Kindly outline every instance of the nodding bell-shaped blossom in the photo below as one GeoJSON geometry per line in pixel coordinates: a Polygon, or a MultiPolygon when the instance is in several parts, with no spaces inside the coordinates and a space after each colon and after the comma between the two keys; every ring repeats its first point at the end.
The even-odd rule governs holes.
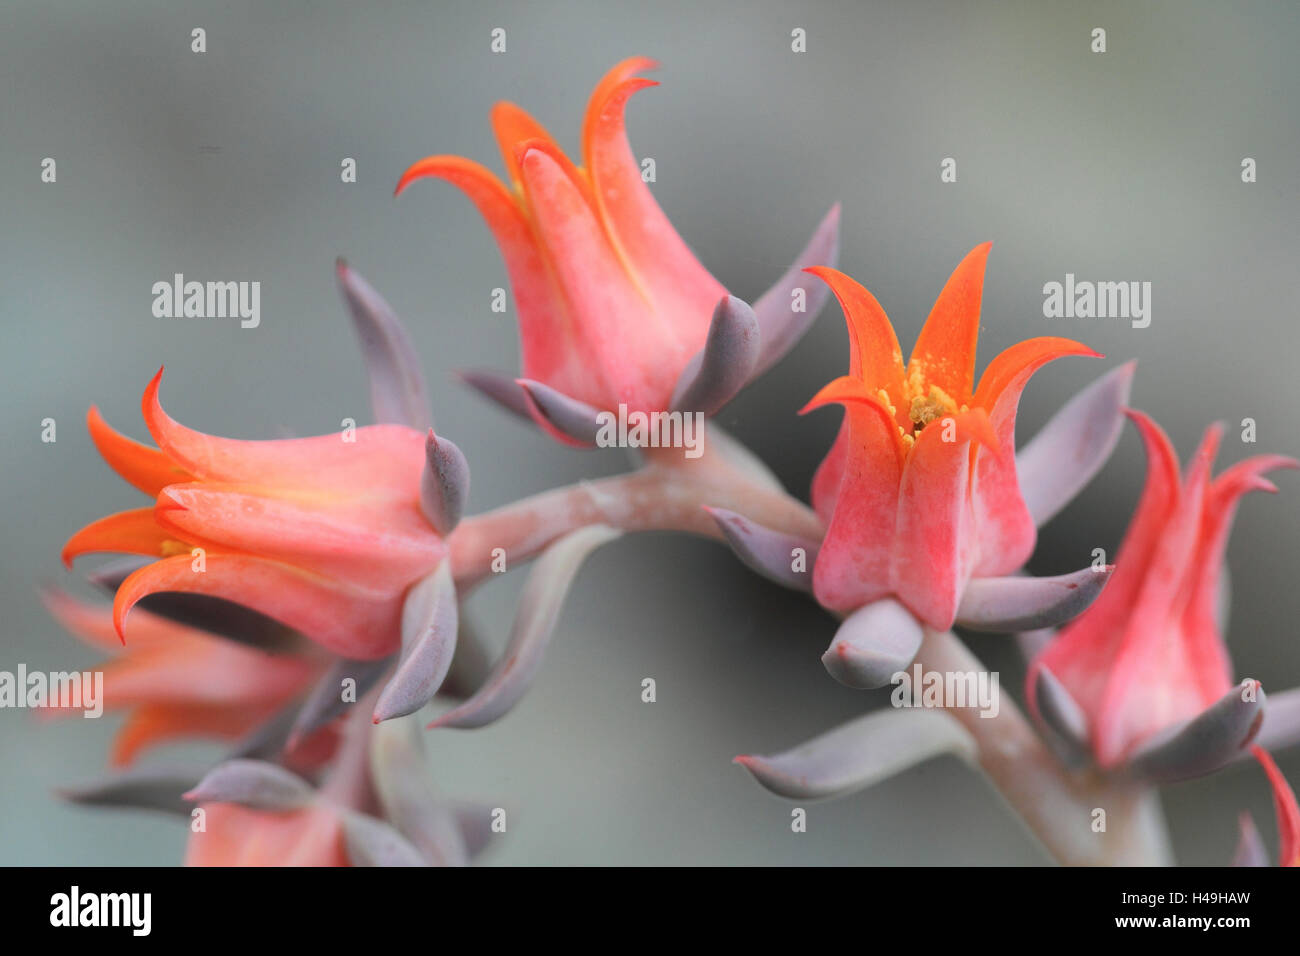
{"type": "MultiPolygon", "coordinates": [[[[121,646],[109,607],[80,600],[60,590],[49,590],[44,595],[47,608],[62,625],[86,643],[109,654],[111,659],[97,668],[103,675],[103,706],[106,711],[126,710],[129,714],[114,739],[109,761],[115,766],[129,765],[150,746],[184,737],[236,740],[250,734],[308,688],[323,668],[323,661],[301,653],[269,653],[138,609],[133,619],[131,645],[121,646]]],[[[321,731],[285,756],[305,767],[326,759],[333,748],[334,736],[321,731]]],[[[52,713],[81,713],[61,708],[52,713]]]]}
{"type": "Polygon", "coordinates": [[[822,389],[803,411],[834,403],[844,405],[845,418],[835,444],[815,475],[811,501],[828,528],[812,565],[811,588],[821,605],[849,615],[824,659],[833,676],[853,686],[880,686],[913,658],[925,627],[944,631],[955,622],[986,630],[1011,629],[1028,621],[1065,620],[1086,606],[1105,582],[1106,573],[1083,572],[1046,579],[1014,577],[1035,548],[1036,526],[1060,508],[1105,461],[1117,437],[1132,367],[1117,369],[1070,403],[1032,444],[1033,452],[1019,462],[1014,452],[1015,419],[1021,393],[1030,376],[1046,362],[1067,355],[1098,356],[1092,349],[1066,338],[1040,337],[1022,342],[995,356],[976,385],[975,364],[983,280],[989,243],[967,254],[943,288],[906,365],[890,320],[874,297],[855,280],[831,268],[808,269],[828,284],[846,315],[850,339],[850,373],[822,389]],[[1020,472],[1027,473],[1032,487],[1022,492],[1020,472]]]}
{"type": "Polygon", "coordinates": [[[87,418],[91,437],[111,468],[155,501],[151,506],[115,514],[88,525],[69,539],[62,554],[66,564],[88,552],[117,552],[157,558],[128,576],[116,591],[113,622],[124,642],[130,610],[142,599],[158,592],[200,593],[235,602],[271,617],[336,653],[363,661],[393,654],[401,642],[403,601],[409,587],[437,569],[447,550],[436,524],[441,490],[434,465],[438,443],[414,428],[388,423],[312,438],[257,441],[227,439],[191,430],[165,414],[159,401],[160,370],[143,394],[143,416],[157,448],[138,443],[111,429],[93,406],[87,418]]]}
{"type": "MultiPolygon", "coordinates": [[[[400,179],[398,193],[420,178],[441,178],[459,187],[471,199],[493,232],[505,261],[519,318],[522,371],[517,381],[490,373],[471,373],[466,381],[514,411],[529,416],[549,434],[568,444],[590,445],[596,413],[626,405],[630,411],[685,410],[712,414],[752,378],[774,364],[801,336],[824,302],[824,292],[793,267],[752,307],[732,296],[697,260],[658,205],[629,146],[624,125],[624,108],[634,92],[657,84],[636,74],[656,66],[651,60],[635,56],[618,64],[595,86],[582,128],[582,167],[571,161],[538,122],[513,103],[497,103],[490,116],[507,172],[505,184],[484,166],[458,156],[434,155],[412,165],[400,179]]],[[[838,208],[831,209],[798,259],[797,266],[834,263],[838,239],[838,208]]]]}
{"type": "Polygon", "coordinates": [[[1180,476],[1178,457],[1167,435],[1146,414],[1129,412],[1144,442],[1147,458],[1146,484],[1121,546],[1112,579],[1093,605],[1052,639],[1033,661],[1026,676],[1029,705],[1050,740],[1079,759],[1090,757],[1101,769],[1123,769],[1150,779],[1174,779],[1207,773],[1243,755],[1265,719],[1265,698],[1256,680],[1235,685],[1219,618],[1223,611],[1220,583],[1231,524],[1240,498],[1252,490],[1277,491],[1263,475],[1273,469],[1298,467],[1294,459],[1273,455],[1254,456],[1210,477],[1223,428],[1209,427],[1194,457],[1180,476]]]}

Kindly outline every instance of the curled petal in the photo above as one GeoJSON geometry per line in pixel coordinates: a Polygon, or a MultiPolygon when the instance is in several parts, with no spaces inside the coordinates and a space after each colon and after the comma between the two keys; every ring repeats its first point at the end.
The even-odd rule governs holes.
{"type": "Polygon", "coordinates": [[[1265,696],[1257,681],[1245,680],[1198,716],[1167,729],[1134,753],[1127,764],[1131,772],[1145,779],[1163,782],[1200,776],[1213,772],[1229,762],[1251,743],[1259,729],[1265,709],[1265,696]]]}
{"type": "Polygon", "coordinates": [[[753,374],[760,350],[760,335],[758,321],[752,309],[743,301],[733,296],[724,296],[715,308],[704,347],[688,362],[677,383],[670,403],[671,409],[713,415],[737,394],[753,374]]]}
{"type": "Polygon", "coordinates": [[[523,392],[530,416],[547,434],[564,444],[576,447],[591,447],[595,445],[597,435],[600,429],[599,410],[542,383],[525,379],[517,379],[517,383],[523,392]]]}
{"type": "Polygon", "coordinates": [[[458,524],[468,498],[470,486],[470,470],[464,455],[456,445],[447,439],[438,439],[430,427],[426,442],[426,464],[422,480],[421,495],[422,510],[440,536],[447,536],[458,524]]]}
{"type": "Polygon", "coordinates": [[[825,281],[839,302],[846,319],[850,343],[850,361],[849,376],[884,391],[897,416],[890,416],[890,420],[902,425],[907,423],[908,406],[904,381],[905,371],[901,352],[894,329],[882,307],[872,294],[857,281],[833,268],[813,265],[805,270],[825,281]]]}
{"type": "Polygon", "coordinates": [[[959,264],[942,289],[918,338],[909,361],[909,371],[920,367],[927,382],[938,386],[947,394],[960,403],[972,394],[983,284],[987,260],[992,244],[987,242],[974,248],[959,264]]]}
{"type": "Polygon", "coordinates": [[[364,814],[349,811],[344,814],[342,826],[345,851],[351,865],[361,867],[419,867],[428,865],[416,847],[389,824],[364,814]]]}
{"type": "Polygon", "coordinates": [[[1013,345],[992,360],[981,379],[974,398],[975,405],[988,409],[990,424],[999,444],[1009,452],[1004,456],[977,455],[972,494],[979,539],[979,557],[973,570],[977,576],[999,576],[1012,573],[1022,567],[1032,553],[1036,540],[1036,525],[1021,495],[1014,455],[1015,425],[1021,394],[1032,375],[1046,363],[1068,355],[1099,357],[1098,353],[1079,343],[1064,338],[1038,337],[1013,345]]]}
{"type": "MultiPolygon", "coordinates": [[[[492,172],[482,165],[460,157],[443,155],[428,157],[411,166],[403,175],[397,187],[399,193],[415,180],[428,177],[444,179],[461,189],[473,203],[488,225],[502,253],[519,316],[523,367],[533,375],[548,378],[566,363],[572,344],[569,334],[555,319],[565,314],[564,303],[535,237],[532,226],[513,195],[492,172]]],[[[510,162],[515,162],[512,148],[510,162]]]]}
{"type": "Polygon", "coordinates": [[[429,702],[438,691],[449,670],[456,646],[458,607],[450,562],[444,560],[434,572],[411,588],[405,600],[402,615],[402,655],[395,673],[383,690],[375,706],[374,723],[411,714],[429,702]]]}
{"type": "Polygon", "coordinates": [[[705,509],[715,521],[735,553],[751,569],[783,586],[808,591],[812,588],[812,573],[819,547],[818,542],[766,528],[735,512],[706,506],[705,509]]]}
{"type": "Polygon", "coordinates": [[[978,754],[973,738],[953,717],[941,711],[927,710],[916,711],[882,710],[860,717],[788,751],[773,756],[745,755],[734,759],[747,769],[764,788],[782,797],[794,799],[834,798],[864,789],[933,757],[951,753],[973,764],[978,754]]]}
{"type": "Polygon", "coordinates": [[[584,559],[599,546],[618,537],[620,532],[605,525],[591,525],[565,535],[547,548],[532,568],[520,598],[513,629],[503,656],[482,688],[471,698],[432,722],[429,727],[474,728],[493,722],[509,711],[524,694],[540,666],[551,637],[565,596],[584,559]]]}
{"type": "Polygon", "coordinates": [[[804,248],[787,271],[753,304],[761,335],[762,349],[751,378],[758,377],[783,358],[799,341],[819,314],[826,300],[829,287],[803,278],[809,267],[817,266],[834,268],[838,265],[839,249],[840,204],[836,202],[818,225],[804,248]],[[803,293],[802,310],[794,310],[794,294],[797,289],[803,293]]]}
{"type": "Polygon", "coordinates": [[[359,336],[369,376],[372,408],[376,422],[401,424],[422,430],[432,427],[428,398],[419,360],[406,328],[384,299],[341,258],[335,264],[341,290],[359,336]]]}
{"type": "Polygon", "coordinates": [[[149,447],[120,434],[105,422],[97,408],[92,405],[87,414],[87,427],[93,441],[101,455],[114,471],[130,484],[151,497],[155,497],[167,484],[192,480],[193,476],[170,460],[160,449],[149,447]]]}
{"type": "Polygon", "coordinates": [[[418,492],[422,455],[423,434],[401,425],[377,425],[358,428],[347,443],[337,433],[307,438],[268,440],[239,440],[210,435],[183,426],[163,411],[158,395],[163,369],[159,370],[144,392],[141,411],[152,436],[167,455],[198,479],[274,490],[283,489],[297,493],[312,492],[350,496],[413,498],[418,492]]]}
{"type": "Polygon", "coordinates": [[[142,555],[161,556],[166,545],[174,536],[160,526],[155,518],[154,508],[150,507],[116,513],[91,523],[77,532],[64,545],[61,556],[65,566],[70,567],[76,558],[89,553],[106,552],[142,555]]]}
{"type": "Polygon", "coordinates": [[[1016,455],[1016,470],[1023,499],[1035,524],[1041,526],[1054,516],[1088,484],[1110,456],[1122,430],[1136,362],[1129,362],[1104,375],[1071,398],[1016,455]]]}
{"type": "Polygon", "coordinates": [[[889,683],[893,675],[907,667],[916,655],[923,638],[922,626],[909,610],[892,598],[884,598],[858,609],[844,620],[822,660],[828,671],[835,679],[849,687],[868,689],[880,687],[889,683]]]}
{"type": "Polygon", "coordinates": [[[654,67],[653,61],[637,57],[618,64],[597,85],[588,104],[582,131],[584,163],[590,174],[593,198],[601,221],[614,242],[620,257],[655,304],[656,311],[677,335],[698,341],[700,321],[727,290],[701,265],[666,216],[642,177],[640,164],[628,144],[623,113],[630,98],[638,91],[658,84],[635,74],[654,67]]]}
{"type": "Polygon", "coordinates": [[[1060,625],[1083,612],[1100,593],[1115,567],[1108,566],[1101,570],[1087,568],[1068,574],[1051,577],[1017,576],[973,579],[966,586],[957,610],[956,623],[972,630],[1003,632],[1031,631],[1060,625]]]}
{"type": "Polygon", "coordinates": [[[314,794],[310,786],[297,776],[275,764],[259,760],[233,759],[218,765],[208,772],[195,787],[183,794],[184,799],[200,804],[213,803],[235,803],[252,809],[289,810],[305,806],[313,801],[314,794]]]}

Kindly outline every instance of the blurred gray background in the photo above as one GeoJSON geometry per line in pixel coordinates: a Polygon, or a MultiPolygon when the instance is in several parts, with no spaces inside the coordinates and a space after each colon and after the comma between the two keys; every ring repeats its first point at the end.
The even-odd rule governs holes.
{"type": "MultiPolygon", "coordinates": [[[[622,458],[564,450],[455,385],[451,371],[462,366],[516,367],[514,318],[489,311],[489,290],[506,282],[496,246],[471,205],[450,185],[423,182],[395,201],[391,189],[406,165],[433,152],[461,153],[500,169],[487,112],[502,97],[525,105],[576,155],[583,107],[594,82],[617,60],[640,52],[660,59],[662,87],[636,95],[628,113],[633,150],[657,161],[656,197],[707,267],[737,295],[755,297],[783,270],[832,201],[844,203],[842,267],[870,287],[893,317],[906,351],[949,272],[976,242],[992,239],[980,363],[1013,342],[1039,333],[1073,336],[1108,354],[1105,361],[1064,360],[1041,372],[1024,394],[1021,441],[1074,391],[1121,360],[1141,359],[1133,402],[1158,417],[1186,458],[1209,421],[1233,423],[1222,464],[1256,451],[1300,452],[1296,363],[1300,8],[1290,3],[570,3],[44,2],[0,5],[0,169],[0,458],[3,462],[0,669],[88,667],[96,658],[50,621],[34,594],[39,582],[60,580],[59,546],[86,521],[141,501],[98,460],[81,421],[91,402],[134,437],[145,438],[138,397],[158,365],[167,363],[166,407],[179,420],[208,432],[249,438],[321,433],[367,413],[366,381],[334,286],[333,259],[344,254],[407,319],[428,373],[438,425],[473,462],[475,510],[622,467],[622,458]],[[262,324],[153,318],[150,286],[178,271],[194,278],[262,281],[262,324]],[[1045,320],[1041,287],[1065,277],[1153,282],[1153,324],[1139,331],[1118,320],[1045,320]],[[1244,416],[1258,420],[1259,445],[1236,441],[1244,416]],[[507,29],[508,53],[489,53],[489,30],[507,29]],[[341,158],[358,160],[358,183],[340,183],[341,158]],[[1108,30],[1108,53],[1088,51],[1094,26],[1108,30]],[[958,183],[940,184],[939,162],[957,159],[958,183]],[[1258,183],[1239,181],[1244,156],[1258,160],[1258,183]],[[58,184],[40,182],[40,161],[57,159],[58,184]],[[792,28],[807,29],[808,53],[790,52],[792,28]],[[58,420],[58,443],[40,443],[44,417],[58,420]],[[190,52],[192,28],[206,28],[208,53],[190,52]]],[[[909,863],[1036,864],[1046,859],[979,776],[944,758],[849,799],[813,806],[806,835],[790,833],[789,809],[729,762],[736,753],[782,750],[887,699],[839,687],[818,662],[834,623],[807,601],[764,585],[712,542],[650,535],[621,540],[582,572],[534,691],[508,718],[485,730],[429,735],[441,787],[511,808],[511,830],[489,857],[497,863],[909,863]],[[657,678],[659,703],[640,703],[639,682],[657,678]]],[[[170,819],[69,808],[52,789],[100,773],[116,718],[37,723],[27,711],[0,711],[0,863],[176,863],[186,831],[170,819]]],[[[1297,477],[1281,474],[1282,497],[1246,500],[1229,550],[1235,593],[1230,642],[1238,670],[1275,690],[1300,684],[1297,477]]],[[[726,410],[722,419],[801,496],[836,427],[834,414],[794,415],[819,386],[847,369],[844,321],[832,305],[792,356],[726,410]]],[[[1254,765],[1166,790],[1165,803],[1181,862],[1214,865],[1230,858],[1239,810],[1251,809],[1272,848],[1276,833],[1263,775],[1254,765]]],[[[1083,566],[1093,547],[1116,548],[1143,478],[1142,451],[1130,429],[1104,473],[1043,533],[1032,570],[1052,574],[1083,566]]],[[[512,575],[475,596],[479,624],[501,642],[519,583],[512,575]]],[[[973,642],[1018,695],[1023,667],[1003,637],[973,642]]],[[[1300,753],[1280,762],[1300,782],[1300,753]]]]}

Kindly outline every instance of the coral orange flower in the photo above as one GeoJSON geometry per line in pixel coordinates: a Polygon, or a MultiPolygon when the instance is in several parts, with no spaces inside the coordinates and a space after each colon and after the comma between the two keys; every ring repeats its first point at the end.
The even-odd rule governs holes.
{"type": "MultiPolygon", "coordinates": [[[[70,632],[113,657],[103,665],[105,710],[129,710],[129,715],[116,735],[109,761],[116,766],[129,765],[144,749],[168,740],[191,736],[231,740],[248,735],[306,689],[322,669],[324,661],[300,654],[273,654],[140,610],[132,618],[132,641],[126,649],[120,644],[109,608],[81,601],[62,591],[50,590],[44,595],[48,609],[70,632]]],[[[318,749],[312,741],[307,749],[318,749]]]]}
{"type": "MultiPolygon", "coordinates": [[[[587,426],[593,412],[623,406],[645,412],[683,405],[711,414],[748,380],[774,363],[801,335],[824,301],[820,289],[805,289],[806,307],[792,306],[792,294],[805,280],[794,267],[750,311],[701,265],[657,204],[626,139],[623,110],[633,93],[655,83],[636,74],[656,64],[636,56],[618,64],[597,84],[588,104],[582,132],[582,167],[570,160],[541,125],[513,103],[497,103],[490,116],[508,175],[505,185],[484,166],[458,156],[436,155],[415,163],[400,177],[397,192],[425,176],[445,179],[463,190],[486,220],[502,251],[518,308],[523,376],[517,384],[480,375],[470,382],[534,420],[556,438],[571,444],[590,444],[587,426]]],[[[799,258],[801,266],[834,261],[839,211],[833,209],[799,258]]]]}
{"type": "Polygon", "coordinates": [[[1099,355],[1088,347],[1064,338],[1040,337],[1018,343],[994,358],[976,386],[974,376],[983,279],[989,243],[975,248],[957,268],[941,292],[906,366],[892,325],[873,295],[850,277],[827,267],[808,270],[828,283],[846,315],[850,337],[850,372],[822,389],[803,411],[836,402],[845,406],[845,419],[835,444],[814,478],[812,505],[828,526],[813,571],[813,590],[820,603],[833,610],[847,612],[887,599],[937,631],[951,627],[970,579],[1004,576],[1017,571],[1032,553],[1036,538],[1035,521],[1021,493],[1013,450],[1015,419],[1021,393],[1030,376],[1045,363],[1063,355],[1099,355]]]}
{"type": "Polygon", "coordinates": [[[1145,488],[1121,546],[1114,576],[1095,604],[1061,631],[1034,660],[1026,679],[1031,709],[1055,741],[1085,752],[1104,770],[1126,766],[1158,779],[1204,774],[1243,754],[1264,720],[1265,700],[1255,680],[1234,686],[1231,666],[1222,633],[1220,581],[1231,524],[1240,498],[1251,490],[1277,491],[1262,474],[1272,469],[1297,467],[1296,460],[1265,454],[1237,463],[1212,480],[1211,471],[1222,433],[1221,426],[1210,427],[1183,475],[1168,436],[1147,415],[1129,412],[1143,439],[1148,461],[1145,488]]]}
{"type": "Polygon", "coordinates": [[[322,802],[281,811],[251,808],[232,803],[215,803],[204,806],[205,820],[204,831],[191,833],[184,861],[186,866],[297,866],[330,867],[351,865],[345,849],[343,815],[334,807],[322,802]]]}
{"type": "Polygon", "coordinates": [[[400,643],[402,602],[409,587],[438,567],[445,553],[444,542],[421,506],[429,446],[419,430],[392,424],[361,427],[354,432],[300,439],[247,441],[210,436],[184,427],[163,412],[158,397],[161,369],[143,394],[143,416],[158,449],[139,444],[110,428],[93,407],[88,416],[89,430],[103,457],[122,477],[156,501],[152,506],[115,514],[86,526],[68,541],[62,553],[66,563],[88,552],[118,552],[158,558],[129,576],[116,591],[113,620],[124,641],[128,615],[139,600],[157,592],[194,592],[234,601],[273,618],[344,657],[366,660],[391,655],[400,643]]]}

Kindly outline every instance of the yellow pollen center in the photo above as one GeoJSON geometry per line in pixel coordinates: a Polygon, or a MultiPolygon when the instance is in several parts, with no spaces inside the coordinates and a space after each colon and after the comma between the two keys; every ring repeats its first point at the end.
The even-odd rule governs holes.
{"type": "Polygon", "coordinates": [[[931,422],[959,411],[957,403],[938,386],[930,385],[927,394],[912,396],[909,412],[909,417],[914,426],[914,432],[918,432],[931,422]]]}

